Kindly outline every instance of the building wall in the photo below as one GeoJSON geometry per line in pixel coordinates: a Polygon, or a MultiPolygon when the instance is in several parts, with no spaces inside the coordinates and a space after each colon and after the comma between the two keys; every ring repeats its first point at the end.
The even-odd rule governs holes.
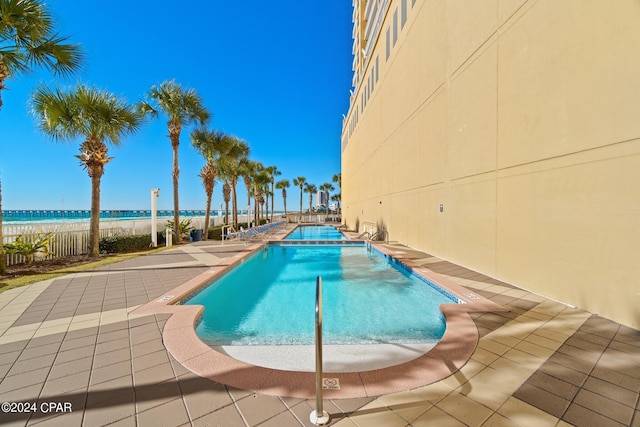
{"type": "Polygon", "coordinates": [[[528,0],[408,0],[407,21],[403,27],[397,24],[397,40],[386,59],[386,32],[393,34],[394,16],[402,7],[402,0],[390,1],[379,36],[353,97],[343,130],[342,175],[343,218],[351,228],[368,221],[385,225],[392,239],[508,282],[582,308],[640,329],[640,73],[640,2],[635,0],[528,0]]]}

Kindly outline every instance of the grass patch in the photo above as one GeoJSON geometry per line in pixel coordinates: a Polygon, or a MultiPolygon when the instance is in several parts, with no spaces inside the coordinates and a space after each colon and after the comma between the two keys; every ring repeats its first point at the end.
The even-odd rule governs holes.
{"type": "Polygon", "coordinates": [[[42,281],[53,279],[68,274],[95,269],[100,267],[134,258],[163,251],[170,248],[166,247],[160,247],[154,249],[142,251],[110,255],[106,257],[97,260],[75,265],[60,268],[41,273],[25,275],[20,277],[9,279],[4,279],[0,280],[0,293],[12,289],[28,285],[42,281]]]}

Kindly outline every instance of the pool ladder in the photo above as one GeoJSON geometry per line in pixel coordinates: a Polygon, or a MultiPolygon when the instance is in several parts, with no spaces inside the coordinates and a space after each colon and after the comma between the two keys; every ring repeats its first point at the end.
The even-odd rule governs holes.
{"type": "Polygon", "coordinates": [[[316,425],[322,425],[327,424],[330,420],[329,414],[323,410],[323,392],[322,385],[323,381],[322,376],[323,367],[322,356],[322,278],[317,275],[316,282],[316,295],[315,318],[315,335],[316,339],[315,344],[316,372],[316,409],[310,413],[310,422],[316,425]]]}

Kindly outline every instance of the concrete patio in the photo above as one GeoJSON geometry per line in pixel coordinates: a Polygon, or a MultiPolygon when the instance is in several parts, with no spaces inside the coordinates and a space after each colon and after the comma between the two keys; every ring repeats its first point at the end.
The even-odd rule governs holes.
{"type": "MultiPolygon", "coordinates": [[[[162,330],[171,314],[132,314],[134,310],[246,250],[246,245],[205,241],[180,246],[172,249],[0,293],[0,402],[15,402],[0,411],[0,425],[121,426],[308,426],[315,400],[265,395],[232,387],[197,376],[177,362],[163,345],[162,330]]],[[[508,309],[509,311],[471,314],[479,331],[479,343],[467,363],[448,377],[429,385],[377,397],[326,400],[325,407],[336,426],[536,426],[640,426],[640,332],[584,311],[548,299],[409,248],[390,243],[407,258],[508,309]]]]}

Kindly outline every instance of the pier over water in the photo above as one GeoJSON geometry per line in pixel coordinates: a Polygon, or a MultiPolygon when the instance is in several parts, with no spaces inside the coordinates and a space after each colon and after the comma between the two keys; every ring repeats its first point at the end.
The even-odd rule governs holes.
{"type": "MultiPolygon", "coordinates": [[[[9,222],[34,221],[63,220],[88,220],[90,217],[90,210],[3,210],[3,220],[9,222]]],[[[151,218],[151,210],[105,210],[100,212],[100,219],[124,219],[151,218]]],[[[180,217],[196,217],[205,216],[206,211],[202,210],[180,210],[180,217]]],[[[157,210],[157,217],[173,217],[173,210],[157,210]]],[[[211,211],[210,216],[218,216],[218,211],[211,211]]]]}

